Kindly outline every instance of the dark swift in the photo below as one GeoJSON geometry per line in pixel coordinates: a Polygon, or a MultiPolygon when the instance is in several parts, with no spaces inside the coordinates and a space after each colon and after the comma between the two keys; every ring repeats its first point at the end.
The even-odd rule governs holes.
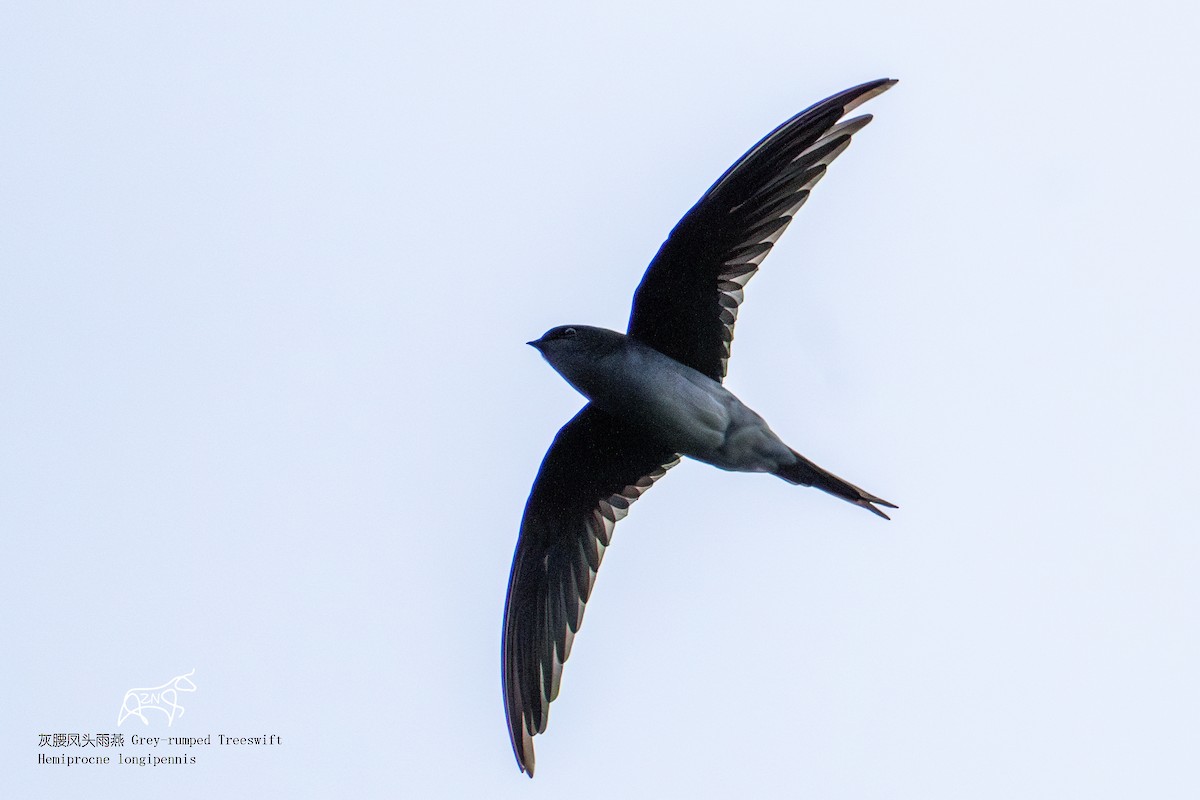
{"type": "Polygon", "coordinates": [[[897,508],[820,467],[784,443],[759,416],[723,386],[736,318],[745,286],[829,166],[872,117],[867,115],[843,119],[853,109],[890,88],[897,81],[884,79],[866,83],[827,98],[781,124],[732,165],[678,223],[653,259],[636,291],[626,334],[584,325],[557,326],[530,343],[589,403],[558,432],[542,463],[526,505],[508,584],[502,647],[502,678],[511,743],[519,766],[532,777],[534,770],[533,736],[546,730],[549,704],[558,696],[561,674],[615,524],[628,513],[629,506],[684,456],[727,470],[769,473],[793,484],[815,487],[887,519],[880,507],[897,508]]]}

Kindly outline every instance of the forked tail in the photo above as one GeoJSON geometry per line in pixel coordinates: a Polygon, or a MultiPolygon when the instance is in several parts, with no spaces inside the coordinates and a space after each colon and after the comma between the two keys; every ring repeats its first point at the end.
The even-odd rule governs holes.
{"type": "Polygon", "coordinates": [[[793,450],[797,462],[782,467],[773,474],[793,484],[812,486],[849,502],[862,507],[886,519],[891,518],[873,504],[877,504],[890,508],[899,507],[868,493],[820,467],[793,450]]]}

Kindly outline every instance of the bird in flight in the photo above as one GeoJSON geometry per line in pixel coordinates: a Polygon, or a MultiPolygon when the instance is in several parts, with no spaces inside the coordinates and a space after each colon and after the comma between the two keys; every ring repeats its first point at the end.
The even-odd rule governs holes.
{"type": "Polygon", "coordinates": [[[562,671],[616,523],[626,516],[631,505],[685,455],[726,470],[770,473],[790,483],[815,487],[886,518],[879,506],[896,507],[821,468],[785,444],[758,415],[722,386],[744,287],[828,167],[872,116],[842,117],[897,82],[883,78],[851,88],[818,103],[781,124],[731,166],[676,225],[652,261],[636,291],[626,334],[584,325],[557,326],[530,343],[589,403],[558,432],[540,467],[525,508],[507,590],[502,647],[502,678],[511,743],[519,766],[532,777],[535,763],[532,737],[546,730],[549,705],[558,695],[562,671]]]}

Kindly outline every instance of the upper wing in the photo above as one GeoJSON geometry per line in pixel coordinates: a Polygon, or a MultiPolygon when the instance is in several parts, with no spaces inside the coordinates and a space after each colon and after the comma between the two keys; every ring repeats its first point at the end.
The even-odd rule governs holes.
{"type": "Polygon", "coordinates": [[[560,430],[545,457],[527,502],[508,585],[502,648],[502,666],[507,719],[513,748],[520,767],[532,777],[534,766],[532,736],[546,730],[549,704],[558,694],[562,665],[566,661],[598,568],[616,522],[627,514],[629,505],[679,460],[678,456],[589,404],[560,430]]]}
{"type": "Polygon", "coordinates": [[[627,334],[720,382],[725,376],[735,322],[744,287],[832,161],[847,147],[852,135],[871,121],[869,114],[839,122],[846,113],[897,83],[886,79],[863,84],[831,97],[794,116],[765,137],[728,169],[676,226],[653,259],[636,292],[627,334]]]}

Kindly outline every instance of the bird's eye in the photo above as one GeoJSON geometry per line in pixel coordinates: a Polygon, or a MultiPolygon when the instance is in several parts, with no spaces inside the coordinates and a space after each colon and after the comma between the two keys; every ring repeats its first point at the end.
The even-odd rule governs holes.
{"type": "Polygon", "coordinates": [[[575,336],[577,332],[575,328],[569,327],[562,330],[560,335],[564,338],[575,336]]]}

